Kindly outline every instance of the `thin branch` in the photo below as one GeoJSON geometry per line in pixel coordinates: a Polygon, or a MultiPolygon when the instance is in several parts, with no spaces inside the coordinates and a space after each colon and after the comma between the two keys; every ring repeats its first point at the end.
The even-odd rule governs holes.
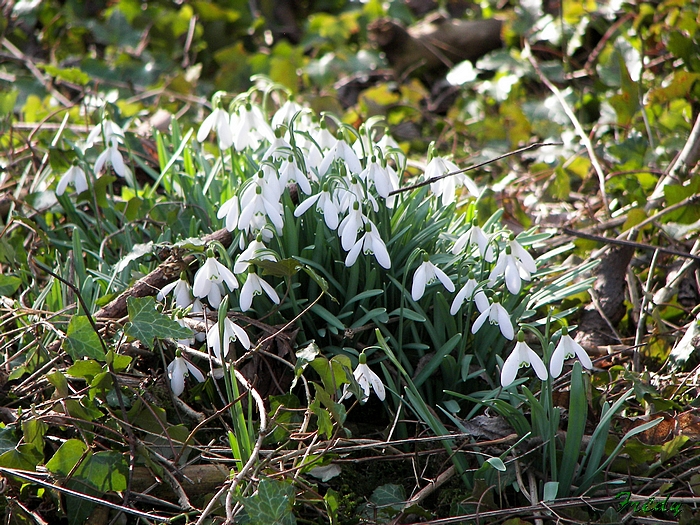
{"type": "Polygon", "coordinates": [[[659,180],[649,200],[656,201],[663,197],[663,189],[669,184],[676,180],[678,174],[682,169],[689,170],[695,166],[700,158],[700,113],[696,119],[694,125],[686,142],[682,150],[668,170],[667,174],[659,180]]]}
{"type": "Polygon", "coordinates": [[[534,143],[483,162],[455,171],[438,176],[433,177],[427,180],[408,186],[391,191],[388,196],[390,196],[409,191],[434,183],[447,177],[452,176],[469,171],[474,170],[497,161],[534,149],[547,146],[558,146],[564,144],[560,142],[554,142],[552,143],[534,143]]]}
{"type": "Polygon", "coordinates": [[[113,509],[142,518],[165,522],[170,521],[170,518],[139,511],[138,510],[85,494],[45,481],[39,477],[39,473],[4,467],[0,467],[0,471],[8,475],[15,476],[35,484],[73,496],[77,498],[89,501],[96,504],[106,506],[113,509]]]}
{"type": "Polygon", "coordinates": [[[2,38],[0,42],[13,56],[24,63],[27,68],[54,98],[64,106],[73,106],[72,102],[54,88],[49,80],[45,76],[28,57],[6,38],[2,38]]]}
{"type": "Polygon", "coordinates": [[[541,81],[550,89],[561,105],[574,127],[588,153],[589,157],[598,177],[601,196],[606,214],[609,214],[609,204],[605,188],[605,173],[598,159],[591,141],[571,107],[566,101],[560,90],[545,76],[531,52],[529,44],[525,40],[524,49],[530,62],[541,81]]]}
{"type": "Polygon", "coordinates": [[[560,231],[565,234],[585,239],[604,243],[631,247],[643,250],[648,250],[652,251],[657,250],[661,252],[685,258],[689,258],[700,262],[700,256],[671,249],[627,240],[610,238],[578,231],[567,228],[561,228],[560,231]]]}

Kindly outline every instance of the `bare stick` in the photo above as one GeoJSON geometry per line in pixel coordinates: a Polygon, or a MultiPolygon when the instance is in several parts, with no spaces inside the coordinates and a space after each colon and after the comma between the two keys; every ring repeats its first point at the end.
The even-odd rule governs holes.
{"type": "Polygon", "coordinates": [[[554,142],[552,143],[534,143],[524,147],[504,154],[486,161],[455,171],[449,172],[440,176],[436,176],[424,181],[408,186],[394,190],[389,193],[389,196],[405,192],[431,184],[447,177],[452,176],[469,171],[474,170],[497,161],[534,149],[547,146],[556,146],[564,144],[560,142],[554,142]]]}
{"type": "Polygon", "coordinates": [[[655,188],[649,200],[656,201],[662,198],[664,194],[663,191],[666,186],[677,179],[678,172],[683,169],[688,170],[692,169],[700,159],[700,113],[695,121],[694,125],[688,138],[682,150],[668,170],[667,174],[660,179],[655,188]]]}
{"type": "Polygon", "coordinates": [[[561,228],[562,233],[585,239],[601,242],[607,244],[622,245],[644,250],[657,250],[661,252],[685,258],[689,258],[700,262],[700,256],[671,249],[648,244],[619,239],[610,238],[578,231],[567,228],[561,228]]]}
{"type": "Polygon", "coordinates": [[[550,89],[561,105],[574,127],[588,153],[592,164],[598,176],[601,195],[606,214],[609,214],[609,205],[605,187],[605,174],[596,154],[591,141],[579,121],[571,107],[566,101],[560,91],[544,74],[541,70],[530,49],[529,43],[525,41],[524,47],[529,60],[536,72],[542,82],[550,89]]]}

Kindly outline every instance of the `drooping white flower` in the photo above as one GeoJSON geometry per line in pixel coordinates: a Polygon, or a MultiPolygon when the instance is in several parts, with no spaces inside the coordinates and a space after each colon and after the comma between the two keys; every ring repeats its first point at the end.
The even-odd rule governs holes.
{"type": "Polygon", "coordinates": [[[317,212],[322,214],[325,222],[329,229],[334,230],[339,226],[339,211],[338,204],[329,189],[328,184],[324,184],[322,191],[308,198],[301,203],[297,207],[294,212],[295,217],[299,217],[303,214],[315,204],[317,212]]]}
{"type": "Polygon", "coordinates": [[[522,280],[530,281],[532,273],[537,271],[536,265],[534,260],[526,250],[515,240],[511,239],[508,243],[504,251],[500,253],[496,264],[489,275],[489,286],[494,286],[499,276],[503,275],[508,289],[513,294],[519,294],[522,284],[522,280]]]}
{"type": "Polygon", "coordinates": [[[263,161],[270,159],[275,162],[288,157],[292,151],[292,147],[288,141],[283,137],[276,137],[262,156],[263,161]]]}
{"type": "Polygon", "coordinates": [[[74,184],[76,192],[79,194],[88,189],[88,185],[86,175],[83,169],[78,166],[79,165],[74,164],[63,174],[59,180],[55,191],[57,196],[63,195],[69,183],[74,184]]]}
{"type": "Polygon", "coordinates": [[[119,144],[123,141],[119,135],[113,134],[110,139],[108,147],[99,155],[95,163],[94,168],[95,174],[100,173],[107,162],[111,164],[115,172],[121,177],[125,177],[127,173],[127,169],[120,151],[119,150],[119,144]]]}
{"type": "Polygon", "coordinates": [[[485,296],[482,298],[476,295],[475,301],[479,310],[481,313],[477,318],[472,326],[472,333],[475,334],[482,326],[487,318],[492,325],[498,325],[503,336],[510,340],[514,339],[514,329],[508,311],[498,302],[489,303],[485,296]]]}
{"type": "Polygon", "coordinates": [[[548,377],[547,370],[541,358],[524,341],[524,336],[522,330],[518,334],[518,340],[514,349],[504,363],[501,373],[501,384],[504,388],[509,386],[515,379],[518,370],[523,367],[530,366],[534,369],[538,377],[544,382],[548,377]]]}
{"type": "Polygon", "coordinates": [[[233,272],[235,274],[240,274],[248,270],[253,260],[260,260],[277,261],[276,257],[271,253],[270,254],[262,240],[262,235],[259,235],[255,240],[251,241],[244,251],[239,255],[234,265],[233,272]]]}
{"type": "Polygon", "coordinates": [[[340,211],[345,212],[353,208],[354,203],[358,202],[361,206],[366,199],[370,204],[376,213],[379,209],[378,201],[374,197],[371,192],[366,191],[365,187],[359,178],[354,175],[345,178],[345,187],[341,186],[336,188],[336,193],[340,211]]]}
{"type": "MultiPolygon", "coordinates": [[[[431,190],[436,196],[440,197],[443,205],[446,206],[455,201],[455,192],[458,185],[465,185],[470,193],[477,198],[480,193],[478,188],[472,179],[462,173],[457,173],[440,179],[430,184],[431,190]]],[[[430,180],[436,177],[441,177],[448,173],[453,173],[459,171],[459,167],[452,162],[441,157],[434,157],[429,163],[426,168],[424,176],[426,180],[430,180]]]]}
{"type": "Polygon", "coordinates": [[[231,114],[231,127],[234,132],[233,143],[236,150],[241,151],[247,147],[257,148],[262,140],[266,140],[271,143],[275,140],[275,135],[261,111],[257,106],[250,104],[240,105],[237,113],[231,114]]]}
{"type": "Polygon", "coordinates": [[[215,323],[207,332],[207,345],[213,352],[216,357],[221,361],[223,349],[224,358],[228,355],[231,343],[238,340],[246,350],[250,349],[251,344],[247,333],[238,325],[226,317],[224,320],[224,345],[221,344],[219,329],[219,322],[215,323]]]}
{"type": "Polygon", "coordinates": [[[168,365],[167,369],[168,377],[170,381],[171,390],[176,397],[180,396],[184,390],[185,382],[185,377],[190,374],[199,382],[204,382],[205,378],[201,371],[197,367],[181,356],[179,350],[174,360],[168,365]]]}
{"type": "Polygon", "coordinates": [[[238,222],[238,229],[246,232],[255,231],[262,229],[257,227],[262,223],[263,227],[266,221],[255,221],[255,217],[262,218],[267,216],[280,234],[283,227],[283,221],[282,217],[283,211],[279,201],[271,201],[265,197],[263,187],[252,183],[246,190],[241,198],[242,207],[238,222]]]}
{"type": "Polygon", "coordinates": [[[552,355],[550,362],[550,371],[553,378],[558,378],[562,371],[564,362],[567,358],[577,357],[583,367],[590,370],[593,366],[591,359],[581,345],[571,338],[565,326],[562,330],[562,335],[552,355]]]}
{"type": "Polygon", "coordinates": [[[323,118],[320,125],[311,131],[311,135],[318,146],[322,152],[332,149],[336,145],[337,139],[333,135],[327,128],[325,121],[323,118]]]}
{"type": "MultiPolygon", "coordinates": [[[[369,398],[371,388],[380,400],[384,402],[386,395],[385,388],[382,381],[376,373],[374,373],[366,363],[366,356],[363,351],[359,357],[359,363],[353,373],[353,376],[363,391],[363,399],[359,400],[363,403],[369,398]]],[[[352,395],[346,385],[339,402],[352,395]]]]}
{"type": "Polygon", "coordinates": [[[260,294],[264,291],[273,303],[280,304],[280,298],[273,287],[255,273],[249,270],[246,281],[241,289],[240,298],[240,309],[245,312],[251,308],[253,297],[260,294]]]}
{"type": "Polygon", "coordinates": [[[381,164],[373,155],[368,165],[360,174],[360,178],[374,185],[379,196],[385,199],[389,198],[389,193],[398,189],[398,178],[393,170],[389,171],[388,167],[383,160],[381,164]]]}
{"type": "Polygon", "coordinates": [[[458,312],[465,300],[471,299],[474,294],[474,300],[477,304],[481,304],[484,309],[488,308],[489,305],[488,300],[483,290],[479,289],[477,281],[476,281],[471,273],[469,279],[459,291],[455,297],[451,306],[450,314],[454,315],[458,312]]]}
{"type": "Polygon", "coordinates": [[[274,130],[283,125],[289,125],[293,120],[296,114],[304,109],[303,107],[292,100],[288,99],[275,113],[272,118],[271,125],[272,129],[274,130]]]}
{"type": "Polygon", "coordinates": [[[217,106],[213,111],[202,123],[197,133],[196,137],[198,142],[204,142],[207,138],[209,134],[213,129],[217,135],[219,147],[223,150],[230,148],[233,144],[233,134],[230,122],[230,115],[222,108],[217,106]]]}
{"type": "Polygon", "coordinates": [[[460,236],[455,243],[452,249],[452,253],[456,255],[460,253],[468,243],[470,245],[477,244],[480,255],[488,262],[493,262],[495,258],[493,247],[489,243],[489,239],[480,227],[474,223],[469,230],[460,236]]]}
{"type": "Polygon", "coordinates": [[[302,192],[309,196],[312,192],[312,189],[309,180],[302,170],[297,165],[292,156],[290,156],[282,162],[279,172],[280,172],[280,181],[282,185],[286,185],[291,180],[295,181],[298,185],[302,192]]]}
{"type": "Polygon", "coordinates": [[[124,137],[124,130],[110,119],[106,119],[93,127],[86,140],[86,147],[91,147],[96,142],[102,141],[106,144],[110,143],[113,136],[119,136],[121,141],[124,137]]]}
{"type": "Polygon", "coordinates": [[[361,251],[366,255],[374,255],[376,260],[383,268],[388,269],[391,267],[391,260],[385,244],[378,232],[377,227],[369,219],[365,224],[365,232],[361,238],[353,245],[346,257],[345,263],[346,267],[351,267],[356,261],[361,251]]]}
{"type": "Polygon", "coordinates": [[[219,262],[213,257],[208,257],[206,261],[195,274],[193,287],[192,291],[196,297],[203,298],[207,297],[212,308],[218,308],[222,297],[226,292],[224,284],[232,291],[238,288],[239,284],[234,275],[229,269],[219,262]]]}
{"type": "Polygon", "coordinates": [[[345,218],[341,222],[338,227],[338,234],[341,240],[341,246],[348,252],[357,241],[357,237],[360,232],[364,230],[364,226],[369,219],[363,214],[359,204],[359,202],[354,202],[353,207],[345,218]]]}
{"type": "Polygon", "coordinates": [[[232,231],[237,228],[238,222],[240,215],[240,203],[238,195],[234,195],[222,204],[217,214],[217,218],[221,219],[225,219],[225,226],[228,231],[232,231]]]}
{"type": "Polygon", "coordinates": [[[157,300],[163,301],[168,294],[173,293],[174,302],[175,308],[186,308],[192,304],[194,300],[190,284],[185,279],[181,278],[164,286],[157,294],[157,300]]]}
{"type": "Polygon", "coordinates": [[[429,261],[427,253],[423,254],[423,261],[414,274],[412,288],[412,297],[414,301],[418,301],[423,296],[426,285],[430,285],[438,279],[448,291],[455,292],[455,285],[445,273],[439,268],[429,261]]]}
{"type": "Polygon", "coordinates": [[[362,170],[362,165],[357,155],[350,145],[345,140],[339,139],[331,149],[326,153],[320,166],[319,167],[319,175],[322,176],[327,173],[332,163],[336,160],[341,160],[347,169],[349,174],[359,174],[362,170]]]}

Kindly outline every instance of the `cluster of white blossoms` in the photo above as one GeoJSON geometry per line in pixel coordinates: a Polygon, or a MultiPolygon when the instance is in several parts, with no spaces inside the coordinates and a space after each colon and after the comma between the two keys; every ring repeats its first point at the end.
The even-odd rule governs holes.
{"type": "MultiPolygon", "coordinates": [[[[102,142],[107,146],[97,158],[93,166],[93,173],[97,176],[107,164],[111,165],[117,175],[124,177],[128,174],[128,168],[118,147],[124,142],[124,130],[110,119],[105,119],[91,129],[85,144],[85,148],[90,148],[97,142],[102,142]]],[[[73,184],[77,193],[81,193],[88,189],[87,177],[85,172],[76,159],[72,165],[60,178],[55,191],[58,196],[62,195],[67,188],[68,184],[73,184]]]]}
{"type": "MultiPolygon", "coordinates": [[[[176,296],[190,294],[194,298],[181,301],[206,300],[211,308],[218,308],[223,296],[239,289],[239,308],[244,312],[252,308],[254,297],[263,293],[275,304],[280,304],[280,296],[274,286],[258,275],[256,262],[277,260],[278,256],[268,246],[275,236],[282,236],[285,224],[285,199],[291,185],[298,189],[293,199],[299,199],[292,215],[304,219],[312,209],[329,230],[337,234],[347,268],[353,266],[361,254],[373,257],[382,268],[390,270],[392,263],[387,246],[374,219],[381,205],[393,209],[399,190],[399,174],[404,172],[406,158],[390,135],[381,132],[376,120],[370,119],[359,130],[337,123],[337,133],[331,133],[326,125],[328,115],[317,121],[310,111],[290,100],[281,105],[269,122],[260,108],[249,99],[238,97],[227,112],[217,94],[214,100],[214,110],[203,122],[195,137],[202,143],[214,132],[224,160],[235,152],[246,157],[246,170],[255,174],[239,182],[232,195],[221,203],[217,216],[232,233],[239,252],[234,259],[233,272],[210,254],[196,273],[191,288],[172,289],[176,296]]],[[[458,237],[451,250],[453,255],[465,254],[482,261],[483,280],[478,283],[472,271],[453,299],[450,314],[456,315],[467,301],[475,304],[479,314],[470,329],[475,334],[487,322],[497,325],[505,339],[514,340],[516,330],[510,315],[501,303],[504,293],[518,295],[537,269],[534,259],[513,235],[503,240],[501,231],[490,236],[474,221],[466,232],[458,237]],[[503,284],[505,289],[497,294],[487,291],[503,284]]],[[[423,178],[443,207],[452,205],[461,186],[477,199],[481,189],[450,160],[433,155],[432,145],[423,178]]],[[[448,292],[456,292],[455,282],[431,260],[427,253],[421,251],[422,261],[413,274],[411,296],[414,301],[421,300],[428,286],[439,281],[448,292]]],[[[539,378],[548,375],[541,359],[520,339],[503,367],[502,382],[505,387],[513,381],[519,367],[532,364],[539,378]]],[[[218,358],[224,357],[231,342],[238,341],[248,350],[250,342],[244,330],[227,318],[222,333],[216,324],[207,333],[207,344],[218,358]]],[[[552,361],[552,376],[560,374],[564,358],[576,354],[585,365],[589,364],[567,334],[562,336],[552,361]]],[[[362,359],[354,375],[368,397],[370,384],[383,399],[384,391],[379,379],[362,359]]],[[[116,169],[119,161],[111,156],[120,136],[110,125],[103,124],[105,140],[110,145],[104,155],[116,169]]],[[[188,368],[181,363],[176,369],[185,373],[188,368]]]]}
{"type": "MultiPolygon", "coordinates": [[[[539,378],[544,382],[548,377],[547,367],[539,356],[524,340],[524,334],[520,330],[515,348],[504,363],[501,374],[501,383],[504,388],[510,386],[514,381],[519,368],[532,366],[539,378]]],[[[553,378],[557,378],[562,372],[564,360],[573,357],[578,358],[583,367],[590,370],[593,366],[590,358],[582,347],[568,335],[567,327],[563,327],[558,343],[550,359],[549,372],[553,378]]]]}

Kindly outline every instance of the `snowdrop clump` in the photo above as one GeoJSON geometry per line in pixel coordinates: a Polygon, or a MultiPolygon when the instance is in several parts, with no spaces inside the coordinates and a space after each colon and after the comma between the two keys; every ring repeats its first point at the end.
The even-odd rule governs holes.
{"type": "MultiPolygon", "coordinates": [[[[210,195],[216,205],[215,216],[234,238],[227,257],[216,258],[209,251],[194,276],[191,287],[184,279],[161,290],[159,299],[173,292],[175,307],[185,308],[200,300],[216,310],[226,295],[241,312],[259,312],[263,304],[281,312],[290,297],[289,282],[270,269],[286,260],[308,261],[307,253],[329,252],[331,256],[323,270],[330,272],[357,272],[365,277],[379,274],[385,295],[392,286],[405,286],[411,293],[401,292],[401,300],[411,300],[416,320],[428,314],[453,316],[466,324],[463,332],[478,340],[488,340],[502,351],[519,329],[533,283],[537,281],[538,264],[528,250],[535,236],[529,231],[517,237],[500,225],[498,213],[485,222],[478,221],[475,203],[487,189],[478,187],[451,159],[436,155],[432,143],[428,151],[428,163],[413,189],[407,177],[407,159],[379,119],[373,117],[356,129],[324,113],[318,119],[313,112],[290,99],[280,103],[274,113],[256,103],[255,91],[235,97],[226,109],[223,94],[215,94],[212,113],[206,117],[195,135],[203,147],[213,132],[219,150],[223,189],[221,195],[210,195]],[[411,235],[401,237],[417,221],[425,221],[435,215],[443,228],[421,238],[419,222],[411,235]],[[438,294],[448,295],[447,309],[440,314],[433,311],[438,294]],[[305,229],[306,245],[295,246],[305,229]],[[490,336],[496,329],[501,343],[490,336]],[[223,260],[234,260],[230,269],[223,260]]],[[[207,329],[207,345],[218,359],[225,356],[230,342],[238,341],[248,350],[252,345],[244,329],[226,317],[221,344],[218,324],[207,329]]],[[[546,377],[546,368],[531,348],[519,340],[500,371],[504,384],[511,384],[520,365],[531,364],[539,378],[546,377]]],[[[567,335],[562,337],[550,365],[553,378],[560,374],[564,359],[575,354],[585,366],[591,362],[567,335]]],[[[382,400],[385,395],[381,382],[362,359],[353,376],[368,396],[370,385],[382,400]]],[[[105,120],[103,138],[117,145],[124,135],[105,120]]],[[[107,156],[116,168],[119,163],[113,150],[107,156]]],[[[354,293],[362,292],[360,280],[354,293]]],[[[396,305],[392,315],[404,308],[396,305]]]]}

